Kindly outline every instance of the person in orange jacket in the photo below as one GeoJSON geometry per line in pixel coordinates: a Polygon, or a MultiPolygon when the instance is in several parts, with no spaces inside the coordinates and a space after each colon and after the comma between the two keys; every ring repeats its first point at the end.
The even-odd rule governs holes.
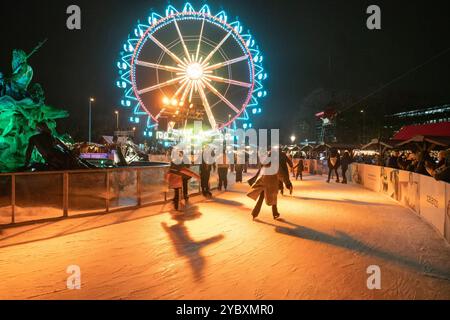
{"type": "Polygon", "coordinates": [[[172,162],[170,166],[170,169],[167,175],[167,179],[169,187],[169,189],[174,189],[175,196],[173,200],[175,210],[179,211],[180,203],[180,194],[183,187],[183,181],[190,178],[194,178],[200,181],[200,176],[196,173],[192,171],[187,168],[182,164],[178,165],[172,162]]]}

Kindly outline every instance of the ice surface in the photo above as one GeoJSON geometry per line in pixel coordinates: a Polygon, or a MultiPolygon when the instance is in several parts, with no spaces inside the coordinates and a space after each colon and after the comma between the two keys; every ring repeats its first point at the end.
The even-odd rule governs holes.
{"type": "Polygon", "coordinates": [[[184,214],[173,213],[169,204],[110,214],[47,223],[17,228],[0,230],[0,299],[450,299],[450,246],[428,225],[412,212],[384,196],[352,185],[326,184],[323,177],[307,176],[303,182],[295,182],[294,196],[279,197],[279,209],[283,220],[277,221],[272,220],[270,208],[264,206],[258,221],[252,221],[250,212],[255,203],[245,196],[248,184],[236,185],[228,192],[215,193],[214,199],[208,201],[200,197],[192,198],[184,214]],[[70,291],[66,287],[66,267],[77,264],[81,269],[82,289],[70,291]],[[365,271],[371,264],[381,267],[381,290],[369,290],[365,284],[369,276],[365,271]]]}

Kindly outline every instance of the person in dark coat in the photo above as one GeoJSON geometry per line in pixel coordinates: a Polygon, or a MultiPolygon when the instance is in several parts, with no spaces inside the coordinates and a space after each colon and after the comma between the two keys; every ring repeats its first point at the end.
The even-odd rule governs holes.
{"type": "Polygon", "coordinates": [[[282,195],[284,192],[284,185],[289,190],[291,195],[292,195],[293,191],[293,186],[290,180],[289,167],[293,169],[293,164],[291,159],[287,156],[285,152],[281,151],[279,151],[279,175],[278,173],[279,181],[279,189],[282,195]]]}
{"type": "Polygon", "coordinates": [[[398,165],[399,153],[398,151],[393,151],[387,162],[387,167],[393,168],[395,169],[399,169],[398,165]]]}
{"type": "Polygon", "coordinates": [[[236,179],[236,183],[242,183],[243,177],[244,165],[242,164],[237,164],[235,165],[236,179]]]}
{"type": "Polygon", "coordinates": [[[210,182],[210,176],[212,168],[212,165],[210,165],[205,162],[203,162],[200,166],[201,187],[201,188],[203,196],[207,197],[211,197],[212,193],[210,191],[210,185],[209,180],[210,182]]]}
{"type": "Polygon", "coordinates": [[[342,182],[343,184],[347,184],[347,178],[346,174],[349,166],[353,161],[353,157],[354,156],[350,155],[350,152],[346,150],[343,155],[341,159],[341,166],[343,178],[342,182]]]}
{"type": "Polygon", "coordinates": [[[438,154],[438,161],[436,167],[437,168],[441,167],[445,165],[446,165],[447,161],[447,152],[445,151],[440,151],[438,154]]]}
{"type": "MultiPolygon", "coordinates": [[[[188,180],[192,178],[199,179],[201,178],[194,172],[186,168],[186,166],[182,164],[176,164],[171,162],[170,168],[167,177],[169,188],[174,190],[174,197],[173,201],[175,210],[179,211],[181,189],[184,188],[184,180],[188,180]]],[[[185,198],[186,202],[188,200],[185,198]]]]}
{"type": "Polygon", "coordinates": [[[243,172],[246,173],[247,173],[248,169],[249,161],[249,155],[246,151],[244,155],[245,161],[243,168],[243,172]]]}
{"type": "Polygon", "coordinates": [[[304,168],[304,161],[303,157],[304,156],[300,157],[298,164],[293,168],[294,176],[297,181],[300,176],[300,180],[303,180],[303,175],[302,175],[304,168]]]}
{"type": "Polygon", "coordinates": [[[425,164],[426,169],[429,174],[437,180],[439,181],[443,181],[449,183],[450,183],[450,150],[446,151],[440,151],[438,157],[439,157],[437,165],[434,165],[431,161],[427,161],[425,164]]]}
{"type": "Polygon", "coordinates": [[[236,174],[235,179],[236,183],[242,183],[244,167],[243,163],[238,163],[241,162],[243,157],[238,156],[238,155],[236,152],[234,155],[234,161],[235,165],[234,166],[235,176],[236,174]]]}
{"type": "MultiPolygon", "coordinates": [[[[188,175],[183,175],[182,184],[183,182],[183,197],[185,201],[188,201],[189,199],[189,189],[188,185],[189,181],[192,177],[188,175]]],[[[180,165],[184,168],[189,170],[190,166],[186,164],[185,164],[180,165]]]]}
{"type": "Polygon", "coordinates": [[[278,187],[279,179],[279,174],[271,174],[268,170],[271,164],[266,164],[261,167],[256,176],[248,181],[251,184],[251,190],[248,192],[247,196],[256,201],[256,205],[252,211],[252,216],[254,220],[259,216],[262,206],[263,202],[265,201],[267,205],[272,207],[272,214],[274,219],[279,219],[280,215],[278,211],[277,204],[278,187]]]}
{"type": "Polygon", "coordinates": [[[328,184],[330,181],[332,172],[334,171],[334,174],[335,172],[337,178],[336,181],[338,184],[340,181],[338,171],[338,169],[340,165],[340,156],[338,150],[334,148],[330,149],[327,162],[328,162],[329,172],[327,182],[328,184]]]}
{"type": "Polygon", "coordinates": [[[229,166],[226,152],[223,153],[223,158],[222,163],[217,164],[217,170],[219,178],[219,182],[218,187],[219,191],[222,191],[222,188],[224,188],[226,192],[228,184],[228,178],[227,180],[229,166]]]}

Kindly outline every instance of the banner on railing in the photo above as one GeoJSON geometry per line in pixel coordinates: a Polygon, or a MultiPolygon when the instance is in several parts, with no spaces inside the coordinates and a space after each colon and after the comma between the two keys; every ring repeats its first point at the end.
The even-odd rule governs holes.
{"type": "Polygon", "coordinates": [[[409,208],[414,211],[418,214],[420,214],[420,175],[412,172],[404,171],[398,171],[398,201],[404,206],[409,208]]]}
{"type": "Polygon", "coordinates": [[[444,235],[444,231],[446,204],[446,184],[442,182],[436,181],[434,178],[421,175],[420,178],[420,212],[421,216],[435,227],[439,231],[441,235],[444,235]]]}
{"type": "Polygon", "coordinates": [[[363,185],[364,169],[365,166],[363,164],[359,164],[355,163],[351,165],[351,181],[354,183],[358,184],[363,185]]]}
{"type": "Polygon", "coordinates": [[[398,201],[399,197],[399,171],[395,169],[390,168],[380,167],[380,191],[384,194],[392,198],[393,199],[398,201]]]}
{"type": "Polygon", "coordinates": [[[364,165],[363,176],[363,181],[364,187],[368,189],[377,192],[381,191],[380,190],[380,173],[382,168],[378,166],[366,165],[365,167],[364,165]]]}
{"type": "Polygon", "coordinates": [[[434,226],[443,237],[450,243],[450,184],[438,181],[431,177],[425,176],[411,172],[382,167],[378,167],[379,173],[379,188],[376,190],[376,180],[375,176],[377,169],[374,170],[374,166],[362,164],[354,163],[349,168],[351,177],[351,181],[356,184],[362,185],[367,188],[380,192],[390,197],[423,217],[425,221],[434,226]]]}
{"type": "Polygon", "coordinates": [[[446,184],[446,212],[444,230],[444,236],[446,240],[450,243],[450,184],[446,184]]]}

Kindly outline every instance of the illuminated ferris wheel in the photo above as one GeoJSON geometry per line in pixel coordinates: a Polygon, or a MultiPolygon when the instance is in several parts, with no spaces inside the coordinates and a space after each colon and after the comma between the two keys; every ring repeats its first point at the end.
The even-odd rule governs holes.
{"type": "Polygon", "coordinates": [[[184,123],[192,119],[205,121],[211,129],[221,129],[225,127],[242,128],[252,128],[250,116],[260,114],[262,110],[258,101],[267,95],[262,83],[268,78],[262,65],[263,57],[250,33],[245,31],[240,21],[229,22],[228,17],[223,10],[214,16],[206,4],[198,12],[188,2],[180,12],[170,5],[163,16],[153,12],[148,19],[148,24],[139,23],[125,44],[118,65],[120,78],[116,85],[124,91],[121,105],[132,110],[130,121],[138,123],[146,116],[148,130],[158,125],[161,119],[168,119],[173,122],[184,123]]]}

